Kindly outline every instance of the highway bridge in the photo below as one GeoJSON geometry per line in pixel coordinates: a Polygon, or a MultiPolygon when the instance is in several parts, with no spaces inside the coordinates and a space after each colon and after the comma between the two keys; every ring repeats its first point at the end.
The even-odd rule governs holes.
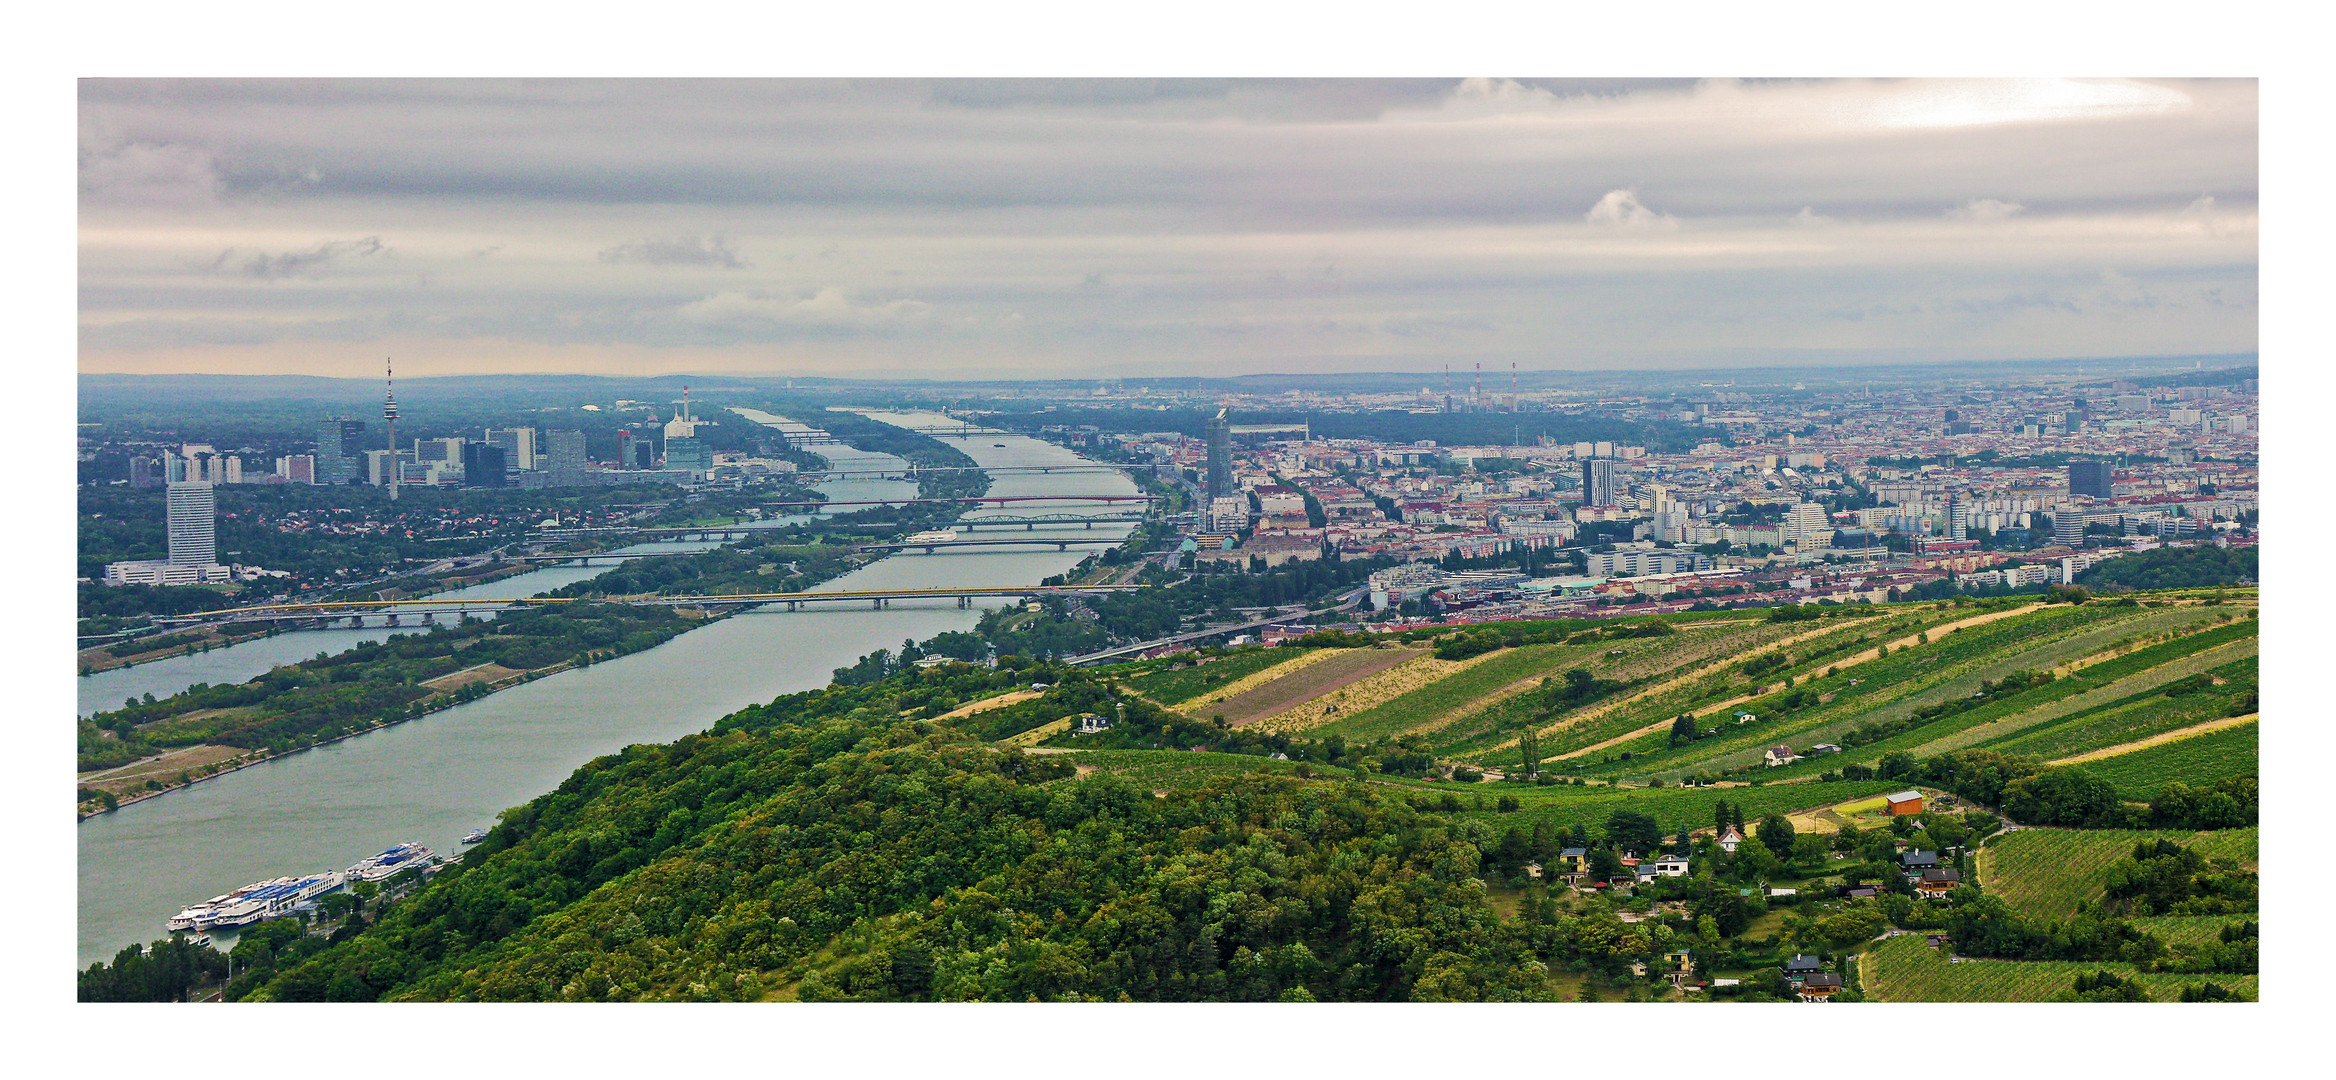
{"type": "MultiPolygon", "coordinates": [[[[1115,537],[1064,538],[1031,536],[1022,538],[1001,538],[887,542],[852,545],[855,551],[886,551],[921,550],[929,554],[938,548],[1024,546],[1054,546],[1059,552],[1071,545],[1116,545],[1122,541],[1115,537]]],[[[590,567],[595,559],[612,564],[634,559],[672,557],[707,554],[700,550],[685,550],[575,553],[539,553],[503,556],[506,562],[550,564],[566,562],[590,567]]]]}
{"type": "Polygon", "coordinates": [[[1143,464],[1116,465],[1104,464],[1059,464],[1055,465],[940,467],[916,466],[892,469],[852,470],[829,470],[805,469],[796,475],[803,479],[882,479],[911,480],[922,474],[968,472],[997,473],[1038,473],[1115,472],[1131,470],[1152,471],[1172,466],[1143,464]]]}
{"type": "MultiPolygon", "coordinates": [[[[754,533],[776,527],[774,523],[748,522],[724,526],[611,526],[539,529],[528,534],[531,541],[552,541],[626,535],[672,540],[724,541],[742,539],[754,533]]],[[[973,517],[963,519],[949,527],[967,531],[1021,527],[1026,529],[1080,526],[1091,530],[1097,524],[1128,524],[1146,520],[1146,514],[1121,512],[1092,515],[1070,514],[973,517]]],[[[871,526],[882,526],[885,522],[864,522],[871,526]]]]}
{"type": "Polygon", "coordinates": [[[945,504],[1002,506],[1009,504],[1040,502],[1077,502],[1115,504],[1159,501],[1162,497],[1150,495],[1046,495],[1042,496],[993,496],[861,500],[794,501],[762,504],[765,508],[819,508],[843,506],[899,506],[945,504]]]}
{"type": "Polygon", "coordinates": [[[1096,545],[1113,546],[1122,542],[1117,538],[1055,538],[1024,537],[1010,538],[905,541],[856,545],[854,549],[864,551],[898,551],[916,549],[929,554],[940,548],[986,547],[997,546],[1054,546],[1059,552],[1071,545],[1096,545]]]}
{"type": "Polygon", "coordinates": [[[905,599],[955,599],[959,608],[968,608],[977,597],[1038,597],[1050,595],[1097,595],[1152,587],[1137,585],[1050,586],[1040,585],[1010,585],[1006,586],[957,586],[911,589],[784,592],[733,594],[602,597],[421,598],[394,600],[362,600],[275,604],[154,618],[156,625],[179,626],[267,621],[330,622],[346,619],[359,626],[367,616],[382,619],[389,625],[399,625],[401,617],[413,617],[427,625],[438,616],[579,604],[615,604],[712,609],[784,604],[790,612],[810,603],[867,602],[881,610],[891,601],[905,599]]]}

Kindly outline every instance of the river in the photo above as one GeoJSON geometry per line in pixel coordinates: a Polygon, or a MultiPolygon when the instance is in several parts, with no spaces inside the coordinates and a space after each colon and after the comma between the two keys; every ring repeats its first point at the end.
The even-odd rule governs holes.
{"type": "MultiPolygon", "coordinates": [[[[889,602],[884,611],[839,603],[746,611],[642,652],[548,677],[428,716],[260,764],[87,819],[78,826],[78,955],[82,965],[163,935],[161,921],[180,906],[262,878],[344,866],[399,841],[414,840],[453,854],[459,835],[554,787],[582,763],[634,743],[671,741],[748,704],[828,684],[832,670],[879,648],[973,626],[983,612],[941,600],[889,602]]],[[[821,585],[826,590],[1033,584],[1074,564],[1090,549],[974,549],[895,555],[821,585]]],[[[1133,483],[1117,472],[1000,474],[992,495],[1135,494],[1133,483]]],[[[986,466],[1081,463],[1071,451],[1025,436],[978,434],[944,439],[986,466]]],[[[208,653],[214,658],[258,645],[285,650],[275,664],[315,654],[326,631],[290,634],[208,653]]],[[[908,486],[896,481],[848,481],[821,488],[836,499],[900,497],[908,486]]],[[[509,591],[526,583],[539,591],[600,571],[542,570],[488,586],[509,591]]],[[[1115,524],[990,535],[1119,538],[1130,528],[1115,524]]],[[[822,446],[837,467],[898,467],[899,459],[822,446]]],[[[1030,504],[1007,513],[1117,513],[1105,504],[1030,504]]],[[[938,414],[868,414],[884,422],[925,426],[952,422],[938,414]]],[[[760,423],[776,418],[738,409],[760,423]]]]}
{"type": "MultiPolygon", "coordinates": [[[[83,719],[147,694],[163,699],[199,683],[218,685],[245,682],[276,667],[312,658],[320,652],[336,654],[365,642],[413,631],[411,624],[400,630],[370,619],[367,625],[298,630],[213,650],[167,658],[78,677],[76,716],[83,719]]],[[[540,595],[603,574],[614,565],[604,560],[590,567],[556,565],[484,584],[432,594],[432,598],[452,600],[540,595]]],[[[815,486],[831,499],[844,501],[915,497],[916,484],[906,481],[853,479],[827,482],[815,486]]],[[[840,446],[820,447],[835,469],[867,469],[902,468],[907,462],[895,456],[840,446]]],[[[609,554],[709,550],[718,543],[689,540],[645,543],[620,548],[609,554]]],[[[776,527],[807,520],[808,515],[785,515],[751,523],[755,526],[776,527]]],[[[757,412],[751,419],[770,423],[780,419],[757,412]]],[[[802,425],[779,422],[772,425],[800,431],[802,425]]]]}

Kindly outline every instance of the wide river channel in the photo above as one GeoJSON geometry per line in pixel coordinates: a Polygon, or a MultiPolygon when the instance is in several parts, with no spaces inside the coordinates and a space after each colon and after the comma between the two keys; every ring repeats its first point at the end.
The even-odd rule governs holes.
{"type": "MultiPolygon", "coordinates": [[[[266,762],[87,819],[78,826],[78,957],[83,965],[164,935],[163,920],[181,906],[262,878],[345,867],[396,842],[413,840],[452,856],[460,835],[555,787],[582,763],[636,743],[671,741],[749,704],[828,684],[832,671],[874,650],[973,626],[984,610],[1010,601],[976,598],[974,610],[960,610],[953,599],[889,601],[885,610],[844,602],[746,611],[645,651],[532,682],[421,718],[266,762]]],[[[80,679],[83,714],[147,692],[164,697],[196,682],[240,682],[278,666],[397,631],[371,628],[304,631],[80,679]]],[[[965,549],[894,555],[817,587],[826,590],[1028,585],[1063,571],[1100,545],[1052,548],[965,549]]],[[[991,496],[1134,495],[1136,488],[1122,473],[997,473],[991,496]]],[[[978,431],[969,436],[941,436],[985,467],[1081,463],[1077,454],[1037,439],[978,431]]],[[[477,587],[479,596],[531,596],[606,571],[601,568],[552,567],[477,587]]],[[[971,531],[967,538],[1124,538],[1127,523],[971,531]]],[[[972,511],[968,517],[1123,514],[1128,505],[1036,502],[972,511]]],[[[913,483],[845,479],[819,485],[834,500],[914,497],[913,483]]],[[[900,467],[900,459],[834,446],[816,447],[838,469],[900,467]]],[[[955,424],[936,413],[868,414],[903,427],[955,424]]],[[[738,408],[750,420],[795,429],[779,417],[738,408]]]]}

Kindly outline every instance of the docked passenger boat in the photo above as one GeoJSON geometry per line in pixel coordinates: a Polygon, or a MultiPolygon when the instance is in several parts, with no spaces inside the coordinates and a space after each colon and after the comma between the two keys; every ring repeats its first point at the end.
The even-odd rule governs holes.
{"type": "Polygon", "coordinates": [[[483,842],[488,837],[488,830],[481,828],[476,828],[462,836],[459,842],[466,845],[483,842]]]}
{"type": "Polygon", "coordinates": [[[428,865],[437,858],[432,850],[416,842],[404,842],[353,864],[346,872],[349,879],[360,881],[379,881],[404,870],[428,865]]]}
{"type": "Polygon", "coordinates": [[[958,540],[960,535],[956,530],[945,529],[918,532],[910,535],[905,539],[904,543],[947,542],[958,540]]]}
{"type": "Polygon", "coordinates": [[[344,874],[335,870],[296,877],[283,877],[255,883],[185,908],[166,920],[166,928],[172,931],[192,930],[206,931],[216,928],[235,929],[289,914],[315,897],[339,887],[344,882],[344,874]]]}

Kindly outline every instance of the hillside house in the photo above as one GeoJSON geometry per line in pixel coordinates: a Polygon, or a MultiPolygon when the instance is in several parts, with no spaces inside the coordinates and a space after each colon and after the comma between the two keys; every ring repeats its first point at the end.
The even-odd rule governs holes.
{"type": "Polygon", "coordinates": [[[1731,825],[1722,831],[1717,838],[1717,844],[1724,852],[1733,853],[1742,842],[1743,836],[1731,825]]]}
{"type": "Polygon", "coordinates": [[[1960,872],[1952,868],[1936,868],[1923,871],[1915,884],[1916,889],[1921,895],[1937,897],[1953,892],[1960,884],[1960,872]]]}
{"type": "Polygon", "coordinates": [[[1844,989],[1843,977],[1837,974],[1818,973],[1810,975],[1800,983],[1798,996],[1800,1000],[1806,1002],[1819,1002],[1826,1001],[1844,989]]]}
{"type": "Polygon", "coordinates": [[[1664,954],[1661,958],[1659,970],[1663,977],[1675,985],[1682,985],[1694,975],[1696,968],[1691,953],[1685,949],[1678,949],[1664,954]]]}
{"type": "Polygon", "coordinates": [[[1778,744],[1767,749],[1764,753],[1764,761],[1766,766],[1771,768],[1785,766],[1801,759],[1789,746],[1778,744]]]}
{"type": "Polygon", "coordinates": [[[1664,877],[1683,877],[1689,873],[1690,860],[1686,855],[1664,855],[1656,858],[1650,863],[1642,865],[1642,871],[1651,866],[1653,874],[1664,877]]]}
{"type": "Polygon", "coordinates": [[[1923,813],[1923,797],[1919,791],[1909,790],[1887,796],[1888,808],[1891,816],[1905,816],[1923,813]]]}
{"type": "Polygon", "coordinates": [[[1937,868],[1940,864],[1936,852],[1911,850],[1900,854],[1902,869],[1911,874],[1926,870],[1937,868]]]}
{"type": "Polygon", "coordinates": [[[1588,855],[1585,848],[1577,847],[1567,847],[1558,854],[1559,878],[1567,884],[1576,884],[1588,874],[1588,855]]]}
{"type": "Polygon", "coordinates": [[[1788,977],[1818,973],[1822,970],[1822,963],[1817,956],[1806,954],[1795,954],[1783,962],[1782,970],[1788,977]]]}
{"type": "Polygon", "coordinates": [[[1106,731],[1112,726],[1112,719],[1094,713],[1083,713],[1077,719],[1074,731],[1076,735],[1096,734],[1106,731]]]}

